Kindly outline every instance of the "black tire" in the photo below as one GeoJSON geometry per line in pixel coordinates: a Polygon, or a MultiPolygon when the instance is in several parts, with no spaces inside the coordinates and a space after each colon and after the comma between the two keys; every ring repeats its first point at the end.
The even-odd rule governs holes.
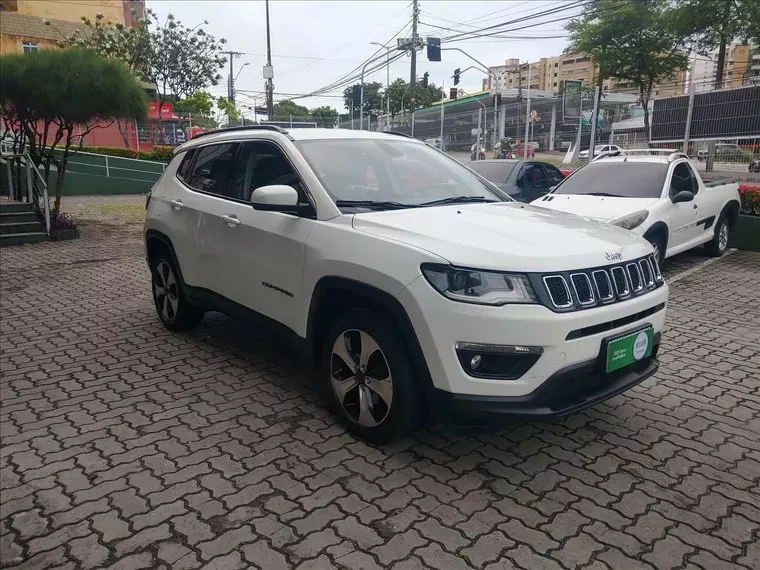
{"type": "Polygon", "coordinates": [[[666,248],[664,239],[658,235],[654,235],[650,236],[645,236],[647,240],[651,243],[655,250],[655,257],[660,268],[662,268],[665,256],[666,248]]]}
{"type": "Polygon", "coordinates": [[[705,249],[708,255],[715,257],[720,257],[725,253],[728,248],[728,241],[730,229],[730,224],[728,218],[725,213],[722,213],[717,222],[712,240],[705,245],[705,249]]]}
{"type": "Polygon", "coordinates": [[[365,309],[347,311],[337,319],[324,339],[322,365],[322,376],[335,410],[352,433],[375,445],[386,444],[411,432],[419,426],[422,416],[421,401],[416,377],[410,356],[402,340],[402,336],[394,322],[378,312],[365,309]],[[366,374],[351,370],[343,364],[345,360],[332,352],[339,338],[346,348],[344,356],[353,359],[355,368],[359,361],[361,350],[361,332],[368,336],[379,347],[367,359],[366,374]],[[363,410],[369,410],[371,421],[380,421],[374,426],[361,425],[361,393],[370,395],[370,405],[363,410]],[[387,407],[379,392],[375,392],[379,384],[386,386],[381,377],[390,378],[391,392],[391,403],[387,407]],[[355,382],[355,387],[347,389],[342,400],[336,391],[336,385],[344,382],[355,382]]]}
{"type": "Polygon", "coordinates": [[[194,328],[203,320],[204,311],[190,304],[184,292],[177,269],[172,259],[165,255],[157,255],[152,261],[151,265],[152,283],[152,295],[158,316],[166,328],[172,331],[182,331],[194,328]]]}

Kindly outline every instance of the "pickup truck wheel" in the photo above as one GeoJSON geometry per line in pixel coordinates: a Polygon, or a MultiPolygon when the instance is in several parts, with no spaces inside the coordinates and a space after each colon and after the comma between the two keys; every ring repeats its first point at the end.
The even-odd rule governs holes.
{"type": "Polygon", "coordinates": [[[727,249],[728,245],[729,231],[730,228],[727,216],[724,214],[720,217],[715,229],[713,239],[705,245],[708,254],[713,257],[719,257],[723,255],[727,249]]]}
{"type": "Polygon", "coordinates": [[[647,239],[652,245],[654,249],[654,256],[657,261],[659,266],[662,267],[664,260],[665,252],[665,248],[664,243],[661,237],[657,236],[646,237],[647,239]]]}
{"type": "Polygon", "coordinates": [[[393,323],[380,314],[367,310],[355,310],[347,313],[338,319],[325,339],[323,364],[324,372],[334,404],[350,431],[373,444],[385,444],[408,433],[418,425],[421,414],[420,399],[416,384],[414,370],[408,352],[400,340],[401,336],[393,323]]]}
{"type": "Polygon", "coordinates": [[[158,257],[152,265],[152,290],[154,303],[159,317],[166,328],[173,331],[179,331],[191,329],[200,323],[204,315],[203,311],[191,305],[185,295],[172,260],[165,257],[158,257]]]}

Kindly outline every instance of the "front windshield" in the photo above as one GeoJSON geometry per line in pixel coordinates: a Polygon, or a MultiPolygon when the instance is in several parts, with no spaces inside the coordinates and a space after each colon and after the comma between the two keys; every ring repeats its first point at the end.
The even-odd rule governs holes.
{"type": "Polygon", "coordinates": [[[495,183],[505,183],[515,166],[515,162],[498,161],[498,162],[476,161],[468,164],[468,167],[476,172],[488,180],[495,183]]]}
{"type": "Polygon", "coordinates": [[[594,162],[578,170],[566,179],[555,189],[554,194],[593,195],[612,197],[645,198],[659,198],[662,194],[664,184],[668,169],[668,164],[664,164],[649,162],[594,162]]]}
{"type": "Polygon", "coordinates": [[[444,200],[501,201],[507,200],[497,190],[479,178],[458,162],[425,145],[406,140],[378,139],[351,139],[341,138],[300,141],[295,143],[333,200],[341,207],[356,207],[347,202],[391,203],[395,206],[414,207],[444,200]]]}

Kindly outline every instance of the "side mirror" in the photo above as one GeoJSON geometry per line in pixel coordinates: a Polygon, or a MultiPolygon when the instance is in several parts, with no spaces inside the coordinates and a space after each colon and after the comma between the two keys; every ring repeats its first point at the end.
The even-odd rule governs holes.
{"type": "Polygon", "coordinates": [[[672,199],[672,203],[680,203],[693,201],[694,197],[693,193],[686,191],[679,191],[672,199]]]}
{"type": "MultiPolygon", "coordinates": [[[[305,206],[298,203],[298,193],[293,187],[286,185],[269,185],[255,189],[251,196],[251,203],[254,209],[262,211],[269,211],[296,214],[300,214],[304,213],[305,206]]],[[[307,206],[311,211],[311,204],[307,206]]]]}

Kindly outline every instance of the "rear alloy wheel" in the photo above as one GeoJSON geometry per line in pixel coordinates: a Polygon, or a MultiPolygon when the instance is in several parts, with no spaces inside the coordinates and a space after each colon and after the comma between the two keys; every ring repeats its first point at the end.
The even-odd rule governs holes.
{"type": "Polygon", "coordinates": [[[325,340],[324,361],[325,374],[329,383],[335,406],[345,422],[349,430],[374,444],[384,444],[404,435],[417,425],[420,418],[419,401],[413,369],[409,358],[396,327],[384,317],[371,311],[357,310],[348,313],[338,320],[325,340]]]}
{"type": "Polygon", "coordinates": [[[712,240],[706,244],[706,250],[709,255],[715,257],[720,257],[725,253],[728,247],[729,233],[730,229],[728,220],[725,215],[722,214],[715,229],[714,235],[712,240]]]}
{"type": "Polygon", "coordinates": [[[185,296],[180,282],[177,277],[177,273],[172,262],[165,258],[158,258],[155,263],[152,273],[152,290],[154,302],[159,317],[167,329],[175,331],[187,330],[198,325],[203,317],[203,311],[189,304],[185,296]]]}

